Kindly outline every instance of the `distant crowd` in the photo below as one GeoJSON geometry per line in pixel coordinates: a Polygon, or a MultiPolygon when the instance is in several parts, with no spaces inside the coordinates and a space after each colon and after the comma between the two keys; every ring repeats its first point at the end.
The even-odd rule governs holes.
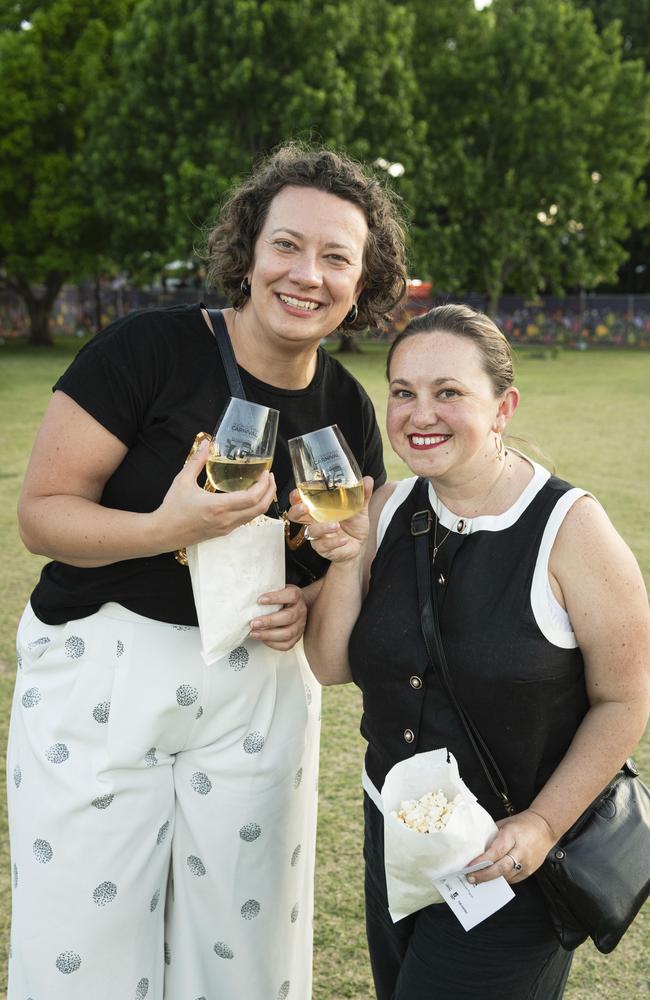
{"type": "MultiPolygon", "coordinates": [[[[503,296],[495,319],[512,344],[523,344],[545,348],[564,347],[582,350],[595,346],[650,348],[650,295],[586,294],[561,297],[543,296],[533,303],[516,296],[503,296]]],[[[52,334],[85,337],[130,311],[164,305],[204,300],[207,305],[218,306],[223,304],[213,293],[192,287],[146,290],[121,287],[83,285],[65,287],[54,307],[51,319],[52,334]]],[[[386,330],[372,330],[363,336],[374,340],[391,339],[415,317],[448,300],[445,296],[432,294],[427,286],[414,285],[408,300],[395,316],[393,324],[386,330]]],[[[16,295],[0,292],[0,340],[5,341],[27,336],[29,320],[23,305],[16,295]]],[[[479,295],[456,296],[476,309],[487,310],[486,297],[479,295]]]]}

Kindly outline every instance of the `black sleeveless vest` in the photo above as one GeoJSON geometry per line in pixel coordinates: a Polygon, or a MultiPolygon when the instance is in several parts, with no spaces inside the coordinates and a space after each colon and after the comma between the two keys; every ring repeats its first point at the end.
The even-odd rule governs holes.
{"type": "MultiPolygon", "coordinates": [[[[485,740],[508,783],[512,800],[519,811],[527,807],[561,760],[589,706],[585,687],[583,661],[579,648],[563,649],[548,642],[535,621],[530,599],[532,578],[543,533],[554,506],[571,485],[551,476],[512,525],[496,531],[477,530],[465,536],[452,531],[437,553],[432,574],[439,602],[441,631],[454,688],[485,740]]],[[[417,506],[413,490],[392,516],[374,561],[369,591],[350,639],[349,657],[353,678],[364,694],[361,733],[368,742],[366,769],[372,782],[380,791],[387,771],[398,761],[417,753],[446,746],[458,760],[461,777],[485,808],[497,819],[504,815],[500,801],[491,790],[452,707],[429,662],[420,628],[414,550],[409,524],[417,506]]],[[[439,525],[438,540],[448,530],[439,525]]]]}

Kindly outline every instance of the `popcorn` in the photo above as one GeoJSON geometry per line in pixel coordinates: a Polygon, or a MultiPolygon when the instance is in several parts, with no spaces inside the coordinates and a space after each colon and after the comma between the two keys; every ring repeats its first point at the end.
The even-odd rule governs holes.
{"type": "Polygon", "coordinates": [[[406,799],[401,802],[399,810],[390,812],[392,816],[410,829],[424,833],[432,833],[444,829],[456,807],[462,800],[463,796],[459,793],[452,800],[448,800],[444,792],[439,790],[427,793],[418,799],[406,799]]]}

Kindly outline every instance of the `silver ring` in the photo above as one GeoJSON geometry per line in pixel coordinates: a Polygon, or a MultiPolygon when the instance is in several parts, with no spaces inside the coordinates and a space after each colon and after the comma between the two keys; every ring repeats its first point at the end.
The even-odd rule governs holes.
{"type": "Polygon", "coordinates": [[[304,540],[308,541],[312,541],[313,539],[311,535],[309,530],[309,526],[305,526],[304,536],[304,540]]]}
{"type": "Polygon", "coordinates": [[[518,872],[522,870],[522,864],[516,860],[512,854],[506,852],[505,856],[509,857],[512,861],[514,870],[518,872]]]}

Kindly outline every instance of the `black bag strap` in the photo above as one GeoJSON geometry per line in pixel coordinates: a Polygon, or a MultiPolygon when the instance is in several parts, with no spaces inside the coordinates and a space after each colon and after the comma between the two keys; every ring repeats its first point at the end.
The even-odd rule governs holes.
{"type": "Polygon", "coordinates": [[[218,349],[229,386],[230,395],[237,398],[246,399],[246,397],[232,345],[222,311],[217,309],[210,309],[202,306],[206,311],[211,321],[216,345],[218,349]]]}
{"type": "Polygon", "coordinates": [[[432,556],[430,542],[432,518],[428,503],[428,480],[420,478],[416,487],[417,506],[421,508],[411,518],[411,533],[414,540],[417,582],[422,632],[430,661],[440,680],[461,722],[476,756],[495,795],[500,799],[507,814],[512,815],[516,810],[510,799],[508,788],[504,778],[490,751],[473,721],[456,696],[453,688],[440,631],[438,603],[434,598],[431,569],[432,556]]]}
{"type": "MultiPolygon", "coordinates": [[[[226,376],[231,396],[243,399],[247,398],[242,382],[227,326],[221,310],[207,308],[201,302],[201,308],[205,309],[211,321],[215,340],[226,376]]],[[[284,521],[286,542],[292,551],[301,546],[305,533],[304,528],[300,529],[295,536],[291,536],[291,526],[286,516],[282,516],[278,497],[283,500],[284,506],[289,504],[289,494],[293,487],[290,481],[283,488],[278,490],[272,504],[274,514],[276,519],[284,521]]]]}

